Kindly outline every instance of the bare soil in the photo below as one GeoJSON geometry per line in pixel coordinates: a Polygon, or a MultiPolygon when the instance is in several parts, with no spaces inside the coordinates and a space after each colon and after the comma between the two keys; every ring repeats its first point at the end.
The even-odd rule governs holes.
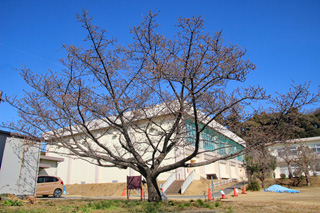
{"type": "Polygon", "coordinates": [[[258,191],[260,192],[247,192],[247,194],[240,194],[236,197],[232,197],[231,195],[227,195],[227,199],[221,201],[225,207],[231,207],[237,212],[301,212],[320,212],[320,187],[299,187],[295,188],[292,188],[300,191],[300,193],[281,193],[258,191]]]}
{"type": "Polygon", "coordinates": [[[98,184],[78,184],[66,185],[66,191],[68,195],[72,196],[93,197],[114,196],[121,196],[123,191],[126,187],[126,183],[102,183],[98,184]]]}
{"type": "MultiPolygon", "coordinates": [[[[66,185],[66,190],[68,194],[67,196],[95,197],[116,196],[122,196],[123,191],[126,187],[126,183],[103,183],[99,184],[76,184],[66,185]]],[[[183,195],[185,196],[198,195],[203,195],[208,193],[208,188],[211,183],[211,180],[196,180],[191,184],[183,195]]],[[[218,191],[221,189],[226,188],[235,184],[236,182],[216,187],[214,191],[218,191]]],[[[138,194],[138,191],[132,190],[131,189],[130,194],[138,194]]],[[[145,194],[148,194],[147,190],[147,186],[144,187],[145,194]]],[[[163,183],[163,181],[159,181],[159,185],[163,183]]],[[[219,182],[219,180],[214,180],[214,182],[219,182]]]]}
{"type": "MultiPolygon", "coordinates": [[[[99,184],[74,184],[66,186],[66,190],[68,194],[67,196],[93,197],[117,196],[121,196],[123,191],[126,187],[126,183],[103,183],[99,184]]],[[[210,180],[196,180],[191,184],[183,195],[186,196],[199,195],[203,195],[208,193],[208,189],[211,182],[210,180]]],[[[316,187],[320,187],[320,177],[311,177],[311,186],[316,187]]],[[[266,187],[268,187],[279,182],[279,179],[270,179],[266,181],[266,187]]],[[[235,184],[235,182],[228,184],[217,187],[215,187],[215,192],[229,187],[235,184]]],[[[134,190],[130,191],[131,194],[138,194],[138,192],[134,190]]],[[[146,185],[144,188],[145,194],[148,194],[146,185]]],[[[304,179],[301,185],[306,185],[304,179]]],[[[159,181],[159,185],[163,183],[163,181],[159,181]]],[[[220,180],[214,180],[214,182],[218,182],[220,180]]],[[[284,184],[286,183],[286,180],[283,180],[284,184]]],[[[286,184],[285,187],[289,187],[286,184]]],[[[320,204],[320,198],[319,201],[320,204]]],[[[319,193],[320,195],[320,190],[319,193]]]]}

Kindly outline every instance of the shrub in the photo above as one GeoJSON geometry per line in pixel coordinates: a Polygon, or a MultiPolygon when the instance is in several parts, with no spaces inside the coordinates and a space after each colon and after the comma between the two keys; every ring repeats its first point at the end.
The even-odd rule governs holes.
{"type": "Polygon", "coordinates": [[[184,205],[180,203],[178,206],[178,208],[183,209],[186,207],[184,205]]]}
{"type": "Polygon", "coordinates": [[[183,204],[185,208],[186,207],[190,207],[191,203],[187,202],[183,204]]]}
{"type": "Polygon", "coordinates": [[[18,200],[13,200],[15,201],[11,200],[5,200],[2,204],[2,205],[7,206],[22,206],[22,202],[18,200]]]}
{"type": "Polygon", "coordinates": [[[220,206],[220,202],[218,201],[215,202],[215,207],[219,207],[220,206]]]}
{"type": "Polygon", "coordinates": [[[260,191],[260,186],[257,180],[252,180],[254,181],[251,181],[248,183],[247,190],[256,191],[260,191]]]}
{"type": "Polygon", "coordinates": [[[198,199],[197,202],[200,207],[203,207],[204,206],[204,202],[200,199],[198,199]]]}
{"type": "Polygon", "coordinates": [[[169,201],[168,204],[170,206],[174,206],[175,204],[175,202],[173,201],[169,201]]]}
{"type": "Polygon", "coordinates": [[[286,177],[287,176],[283,173],[281,173],[280,176],[281,179],[285,179],[286,177]]]}

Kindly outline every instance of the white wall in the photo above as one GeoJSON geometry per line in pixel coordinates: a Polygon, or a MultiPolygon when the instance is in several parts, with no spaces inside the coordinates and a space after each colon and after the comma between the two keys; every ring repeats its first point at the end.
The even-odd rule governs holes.
{"type": "Polygon", "coordinates": [[[38,170],[38,166],[40,153],[40,145],[38,144],[29,145],[25,144],[23,139],[7,137],[2,162],[0,173],[0,193],[10,193],[18,195],[34,195],[35,193],[38,170]]]}
{"type": "Polygon", "coordinates": [[[39,172],[39,175],[48,175],[57,176],[57,163],[56,161],[44,160],[42,158],[41,163],[50,165],[50,168],[41,169],[39,172]]]}
{"type": "MultiPolygon", "coordinates": [[[[61,177],[67,184],[82,183],[93,183],[116,182],[126,182],[126,175],[140,175],[139,173],[130,169],[125,169],[99,167],[82,160],[63,156],[65,158],[64,162],[59,163],[57,172],[57,176],[61,177]]],[[[176,172],[176,179],[185,179],[188,175],[190,171],[194,170],[200,179],[200,175],[205,178],[207,173],[208,174],[216,173],[218,177],[226,178],[230,177],[230,170],[228,161],[225,161],[226,165],[219,166],[219,163],[211,164],[210,165],[196,168],[179,168],[174,171],[170,171],[159,175],[158,180],[165,180],[174,172],[176,172]]],[[[99,142],[103,144],[116,153],[124,149],[119,146],[119,136],[115,130],[109,129],[107,132],[105,128],[104,130],[96,130],[93,134],[98,137],[99,142]]],[[[138,151],[142,156],[143,159],[150,159],[153,151],[150,146],[148,146],[146,138],[144,134],[135,132],[132,129],[132,140],[139,143],[138,151]]],[[[172,150],[166,157],[160,166],[171,164],[180,160],[192,152],[192,150],[180,147],[172,150]]],[[[158,126],[164,129],[169,129],[172,124],[172,117],[168,116],[160,116],[152,120],[159,125],[154,125],[148,128],[153,129],[149,136],[157,141],[157,130],[158,126]],[[152,136],[153,133],[156,136],[152,136]]],[[[193,159],[196,162],[202,162],[207,159],[217,157],[218,153],[207,153],[205,154],[201,154],[193,159]]],[[[137,122],[140,128],[146,127],[146,122],[142,120],[137,122]]],[[[233,171],[233,178],[237,178],[240,179],[240,171],[233,171]]],[[[93,145],[92,148],[104,152],[106,152],[99,147],[93,145]]],[[[69,151],[60,149],[54,151],[63,152],[69,155],[69,151]]],[[[77,140],[81,142],[82,140],[81,135],[77,135],[77,140]]],[[[61,156],[52,154],[49,152],[51,156],[61,156]]],[[[71,140],[66,137],[66,141],[71,140]]]]}
{"type": "MultiPolygon", "coordinates": [[[[320,155],[320,153],[319,149],[316,148],[320,146],[320,137],[311,137],[309,138],[303,138],[291,140],[287,141],[286,146],[291,147],[298,147],[302,145],[304,145],[308,146],[315,151],[320,155]]],[[[277,167],[274,172],[275,174],[275,178],[280,178],[280,174],[282,173],[286,174],[286,176],[287,178],[289,173],[288,170],[287,165],[284,161],[284,160],[279,157],[278,156],[277,149],[280,149],[285,147],[285,144],[280,143],[270,147],[271,154],[274,154],[272,155],[277,156],[277,162],[278,160],[277,167]]],[[[292,166],[292,171],[294,171],[294,162],[292,166]]]]}

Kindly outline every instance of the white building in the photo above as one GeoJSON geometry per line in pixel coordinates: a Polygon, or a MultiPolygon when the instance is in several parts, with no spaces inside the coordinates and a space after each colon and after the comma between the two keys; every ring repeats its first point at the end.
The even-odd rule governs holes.
{"type": "Polygon", "coordinates": [[[38,142],[29,141],[21,137],[12,137],[10,133],[5,131],[0,131],[0,194],[4,193],[8,193],[18,195],[28,195],[32,196],[35,195],[37,177],[38,173],[38,168],[40,152],[40,147],[38,142]]]}
{"type": "MultiPolygon", "coordinates": [[[[286,159],[294,159],[298,147],[302,145],[307,146],[310,148],[320,156],[320,137],[311,137],[309,138],[305,138],[290,140],[288,141],[284,144],[278,144],[274,145],[269,149],[271,150],[273,155],[277,156],[277,167],[275,170],[275,178],[280,178],[280,174],[285,174],[287,178],[289,176],[288,167],[288,166],[284,159],[286,157],[282,157],[285,153],[285,152],[289,155],[286,159]]],[[[291,168],[292,172],[294,172],[297,166],[294,162],[291,164],[291,168]]],[[[320,175],[320,164],[318,168],[317,174],[320,175]]]]}
{"type": "MultiPolygon", "coordinates": [[[[64,155],[64,161],[59,163],[56,171],[51,171],[46,173],[60,176],[66,184],[121,182],[126,182],[126,176],[141,175],[131,168],[125,169],[100,167],[85,161],[87,159],[79,159],[74,156],[71,157],[64,155]]],[[[201,151],[217,149],[219,150],[204,153],[197,156],[190,161],[191,164],[234,152],[243,149],[245,142],[240,138],[219,124],[213,121],[201,135],[202,141],[200,144],[201,151]],[[219,149],[221,146],[226,148],[219,149]]],[[[205,166],[194,168],[179,168],[170,172],[162,173],[157,180],[166,180],[172,173],[175,180],[185,180],[193,170],[194,179],[206,178],[214,176],[220,179],[236,179],[240,180],[245,179],[245,170],[243,167],[243,158],[242,156],[229,160],[225,160],[213,163],[205,166]]],[[[194,125],[191,120],[187,122],[185,127],[188,131],[187,135],[180,144],[184,144],[174,149],[169,153],[163,162],[163,165],[178,161],[183,158],[191,154],[193,149],[192,143],[194,131],[194,125]]],[[[118,143],[121,136],[117,131],[107,126],[94,125],[92,132],[102,143],[107,143],[110,147],[118,143]]],[[[173,118],[170,114],[162,114],[152,118],[155,125],[146,125],[147,121],[143,119],[136,121],[141,128],[148,128],[149,135],[156,134],[158,128],[167,128],[172,124],[173,118]]],[[[63,155],[55,154],[57,152],[68,154],[70,151],[49,147],[48,151],[50,156],[60,157],[63,155]]],[[[142,140],[144,136],[133,130],[135,139],[142,140]]],[[[81,140],[81,133],[76,136],[81,140]]],[[[69,136],[65,136],[67,141],[69,136]]],[[[117,152],[116,148],[114,151],[117,152]]]]}

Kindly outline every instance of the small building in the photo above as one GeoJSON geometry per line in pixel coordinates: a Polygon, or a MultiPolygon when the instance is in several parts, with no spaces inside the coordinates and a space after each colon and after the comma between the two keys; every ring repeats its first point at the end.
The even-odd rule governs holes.
{"type": "MultiPolygon", "coordinates": [[[[314,137],[304,138],[289,140],[285,143],[281,143],[271,146],[270,149],[272,154],[277,157],[277,167],[275,170],[275,178],[280,178],[280,174],[285,174],[287,178],[289,175],[288,166],[286,162],[285,163],[285,159],[290,160],[292,160],[291,166],[291,170],[293,174],[297,167],[297,166],[294,162],[295,157],[298,147],[302,145],[307,146],[312,150],[314,151],[316,155],[320,158],[320,137],[318,136],[319,137],[314,137]]],[[[319,164],[316,168],[316,172],[319,176],[320,174],[320,162],[317,163],[319,164]]]]}
{"type": "Polygon", "coordinates": [[[8,132],[0,130],[0,193],[8,193],[18,195],[29,195],[34,196],[36,191],[36,184],[37,180],[38,170],[40,155],[40,147],[38,142],[28,140],[22,137],[14,137],[8,132]]]}
{"type": "Polygon", "coordinates": [[[57,171],[58,165],[59,163],[64,161],[64,158],[51,156],[47,154],[46,149],[46,143],[44,142],[41,143],[40,156],[39,171],[39,175],[48,175],[57,176],[57,171]]]}
{"type": "Polygon", "coordinates": [[[38,141],[29,140],[21,136],[12,136],[10,132],[0,130],[0,193],[8,193],[18,195],[24,195],[35,196],[37,179],[38,175],[57,175],[57,171],[58,163],[65,160],[62,158],[45,155],[45,144],[38,141]]]}

